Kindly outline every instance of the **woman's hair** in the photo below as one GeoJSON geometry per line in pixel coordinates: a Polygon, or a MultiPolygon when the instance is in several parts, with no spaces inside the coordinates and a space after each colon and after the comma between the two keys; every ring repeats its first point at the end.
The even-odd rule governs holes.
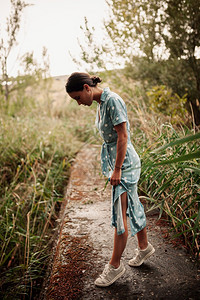
{"type": "Polygon", "coordinates": [[[82,91],[83,89],[84,84],[88,84],[89,86],[94,87],[99,83],[102,81],[100,77],[95,76],[91,76],[87,73],[73,72],[68,79],[66,85],[65,84],[66,90],[67,94],[68,93],[76,91],[82,91]]]}

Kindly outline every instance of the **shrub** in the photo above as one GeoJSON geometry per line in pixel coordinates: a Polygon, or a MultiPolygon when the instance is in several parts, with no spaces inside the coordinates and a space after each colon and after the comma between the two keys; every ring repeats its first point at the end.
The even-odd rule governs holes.
{"type": "Polygon", "coordinates": [[[185,116],[187,113],[185,106],[187,100],[186,96],[188,95],[186,94],[182,96],[184,97],[180,97],[177,93],[173,94],[172,89],[168,88],[164,85],[159,85],[161,86],[155,86],[146,93],[150,104],[150,108],[154,111],[158,113],[160,112],[171,117],[173,122],[181,121],[185,116]]]}

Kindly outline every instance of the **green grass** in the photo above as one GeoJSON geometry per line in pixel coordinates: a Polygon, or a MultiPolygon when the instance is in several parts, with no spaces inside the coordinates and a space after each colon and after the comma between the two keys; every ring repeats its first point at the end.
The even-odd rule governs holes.
{"type": "Polygon", "coordinates": [[[6,295],[11,295],[15,294],[16,300],[23,294],[27,294],[36,293],[38,280],[44,276],[50,246],[49,241],[57,218],[59,213],[59,209],[64,197],[64,188],[67,184],[71,164],[76,153],[79,149],[81,145],[80,141],[76,140],[73,135],[68,129],[68,125],[66,120],[53,119],[41,114],[35,115],[30,114],[23,117],[21,116],[12,117],[5,115],[1,115],[0,150],[1,154],[0,161],[0,188],[1,192],[0,211],[0,235],[1,243],[0,256],[1,278],[1,291],[6,290],[6,295]]]}
{"type": "MultiPolygon", "coordinates": [[[[168,127],[163,127],[163,131],[157,142],[157,145],[165,145],[153,150],[154,151],[149,150],[142,155],[142,172],[140,186],[148,199],[152,204],[160,209],[160,217],[164,211],[168,216],[176,232],[175,236],[181,236],[185,239],[185,244],[189,247],[192,253],[198,258],[199,254],[200,238],[199,240],[200,224],[200,179],[199,175],[200,165],[200,156],[199,149],[200,145],[199,138],[199,133],[187,135],[187,138],[173,129],[168,127]],[[198,136],[198,140],[194,138],[198,136]]],[[[186,129],[186,134],[188,134],[188,129],[186,129]]]]}
{"type": "Polygon", "coordinates": [[[0,294],[4,295],[4,299],[12,299],[14,294],[15,299],[36,297],[40,293],[41,286],[48,264],[52,243],[54,239],[52,231],[55,227],[61,205],[64,200],[65,190],[69,178],[71,165],[77,153],[85,143],[95,143],[99,140],[94,124],[94,120],[96,112],[96,105],[91,106],[90,115],[85,107],[79,107],[73,100],[62,104],[58,101],[58,105],[51,106],[50,94],[45,102],[45,91],[43,96],[41,88],[31,93],[31,99],[26,94],[19,104],[11,101],[6,114],[3,108],[0,114],[0,175],[0,238],[1,242],[0,255],[0,269],[1,273],[0,288],[0,294]]]}

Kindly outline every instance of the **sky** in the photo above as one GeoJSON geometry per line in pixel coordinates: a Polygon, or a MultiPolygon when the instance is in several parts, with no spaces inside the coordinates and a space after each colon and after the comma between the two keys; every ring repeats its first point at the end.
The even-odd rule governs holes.
{"type": "MultiPolygon", "coordinates": [[[[50,63],[50,71],[52,76],[68,75],[75,71],[78,71],[77,66],[72,60],[69,52],[77,58],[80,54],[80,48],[78,44],[77,38],[82,39],[84,38],[83,33],[79,26],[84,25],[84,17],[88,19],[89,26],[94,26],[99,37],[102,38],[103,34],[103,20],[108,12],[108,9],[105,0],[27,0],[24,2],[34,4],[25,8],[22,15],[20,31],[17,36],[18,45],[13,50],[10,55],[8,63],[8,75],[16,76],[19,69],[20,69],[19,58],[27,52],[33,52],[35,58],[40,64],[42,51],[43,47],[46,47],[48,52],[50,63]]],[[[0,0],[0,38],[5,37],[6,19],[10,13],[10,0],[0,0]]]]}

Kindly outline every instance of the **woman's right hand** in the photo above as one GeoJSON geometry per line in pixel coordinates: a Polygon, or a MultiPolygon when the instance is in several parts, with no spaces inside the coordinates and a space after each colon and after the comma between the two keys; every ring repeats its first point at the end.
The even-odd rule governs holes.
{"type": "Polygon", "coordinates": [[[121,169],[119,168],[115,168],[112,174],[110,181],[111,185],[115,186],[119,184],[120,184],[121,180],[121,169]]]}

